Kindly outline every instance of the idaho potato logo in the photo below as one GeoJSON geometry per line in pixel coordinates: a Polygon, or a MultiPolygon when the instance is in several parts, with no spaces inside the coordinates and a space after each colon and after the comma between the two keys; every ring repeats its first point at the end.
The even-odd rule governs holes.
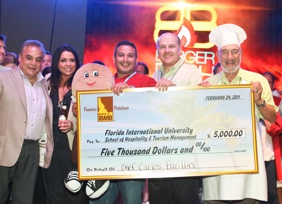
{"type": "Polygon", "coordinates": [[[113,97],[98,97],[97,100],[98,100],[97,105],[98,103],[98,122],[108,122],[113,121],[113,97]]]}

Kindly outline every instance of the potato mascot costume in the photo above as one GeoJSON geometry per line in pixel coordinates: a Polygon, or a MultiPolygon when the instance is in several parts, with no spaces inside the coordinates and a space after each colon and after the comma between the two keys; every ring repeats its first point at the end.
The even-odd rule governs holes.
{"type": "MultiPolygon", "coordinates": [[[[110,70],[108,67],[99,64],[93,63],[88,63],[79,68],[74,76],[72,84],[72,91],[73,101],[71,102],[76,102],[76,92],[79,90],[110,90],[114,83],[114,79],[110,70]]],[[[97,198],[103,194],[108,189],[109,185],[109,180],[89,180],[86,184],[86,194],[91,198],[97,198]]],[[[75,169],[69,173],[65,181],[65,185],[71,192],[75,193],[79,191],[83,185],[83,181],[78,181],[78,174],[77,169],[75,169]]],[[[73,163],[77,165],[77,138],[76,133],[73,138],[69,137],[69,143],[72,150],[72,159],[73,163]]],[[[74,123],[72,124],[76,124],[76,119],[77,118],[73,117],[74,123]]]]}

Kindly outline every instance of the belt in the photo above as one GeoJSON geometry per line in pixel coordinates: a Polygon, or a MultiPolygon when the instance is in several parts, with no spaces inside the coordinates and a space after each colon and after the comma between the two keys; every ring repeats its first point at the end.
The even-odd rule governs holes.
{"type": "Polygon", "coordinates": [[[24,144],[32,144],[38,142],[38,140],[36,140],[24,139],[23,145],[24,144]]]}

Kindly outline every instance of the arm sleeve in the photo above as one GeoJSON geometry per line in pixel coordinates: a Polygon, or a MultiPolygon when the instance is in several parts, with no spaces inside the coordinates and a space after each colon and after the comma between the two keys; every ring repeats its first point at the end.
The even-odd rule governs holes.
{"type": "Polygon", "coordinates": [[[277,111],[276,119],[275,123],[271,124],[270,128],[267,130],[266,131],[269,135],[273,137],[278,136],[282,133],[282,118],[279,111],[278,113],[277,111]]]}

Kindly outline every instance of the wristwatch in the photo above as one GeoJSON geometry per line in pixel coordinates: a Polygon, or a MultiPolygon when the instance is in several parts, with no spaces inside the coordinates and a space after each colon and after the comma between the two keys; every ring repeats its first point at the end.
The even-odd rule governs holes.
{"type": "Polygon", "coordinates": [[[264,101],[263,99],[261,104],[256,104],[258,108],[259,107],[264,107],[266,105],[265,100],[264,101]]]}

